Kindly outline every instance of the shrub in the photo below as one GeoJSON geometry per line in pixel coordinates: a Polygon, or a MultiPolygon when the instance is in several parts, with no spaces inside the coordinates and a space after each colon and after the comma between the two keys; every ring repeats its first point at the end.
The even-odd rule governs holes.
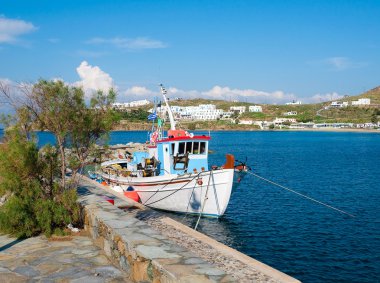
{"type": "MultiPolygon", "coordinates": [[[[76,199],[76,190],[72,189],[63,189],[58,183],[46,181],[59,175],[59,171],[55,170],[47,170],[50,165],[46,163],[43,155],[40,154],[36,145],[33,141],[29,141],[24,137],[15,129],[6,132],[5,143],[0,146],[0,195],[9,194],[10,196],[3,206],[0,207],[0,232],[14,235],[20,237],[29,237],[41,233],[49,236],[56,230],[63,230],[66,225],[70,223],[77,223],[79,219],[79,209],[76,199]]],[[[51,155],[50,158],[55,158],[51,163],[57,163],[57,155],[51,155]]]]}

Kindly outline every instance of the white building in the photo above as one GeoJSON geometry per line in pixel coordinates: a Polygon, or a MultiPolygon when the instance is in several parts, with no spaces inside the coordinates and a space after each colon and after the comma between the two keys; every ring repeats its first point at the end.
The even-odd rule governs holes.
{"type": "Polygon", "coordinates": [[[300,101],[295,101],[293,100],[292,102],[284,103],[287,105],[300,105],[303,103],[300,101]]]}
{"type": "Polygon", "coordinates": [[[112,105],[113,109],[118,110],[122,110],[128,107],[125,106],[125,103],[113,103],[112,105]]]}
{"type": "Polygon", "coordinates": [[[262,107],[258,105],[252,105],[254,106],[249,106],[249,112],[262,112],[262,107]]]}
{"type": "Polygon", "coordinates": [[[144,99],[145,100],[140,100],[136,101],[121,103],[113,103],[112,105],[114,109],[121,110],[126,110],[128,108],[134,107],[138,107],[150,104],[150,102],[148,100],[144,99]]]}
{"type": "Polygon", "coordinates": [[[363,105],[370,105],[370,99],[366,98],[362,98],[360,99],[356,100],[358,101],[352,101],[352,105],[354,106],[363,105]]]}
{"type": "MultiPolygon", "coordinates": [[[[225,112],[221,109],[217,109],[215,105],[211,104],[202,104],[197,106],[170,106],[173,113],[176,119],[181,120],[216,120],[222,118],[228,118],[233,113],[229,112],[225,112]]],[[[156,109],[158,113],[167,113],[166,105],[156,109]]],[[[152,109],[149,111],[151,112],[154,110],[152,109]]]]}
{"type": "Polygon", "coordinates": [[[239,121],[239,124],[244,125],[251,125],[255,122],[252,120],[247,120],[243,119],[239,121]]]}
{"type": "Polygon", "coordinates": [[[316,123],[318,124],[314,124],[313,128],[351,128],[355,125],[352,123],[316,123]]]}
{"type": "MultiPolygon", "coordinates": [[[[171,109],[175,118],[179,120],[208,120],[227,119],[231,117],[234,112],[226,111],[222,109],[216,109],[216,105],[210,104],[202,104],[197,106],[176,106],[174,105],[170,106],[171,109]]],[[[167,112],[167,108],[164,105],[160,107],[157,107],[156,111],[164,117],[167,112]]],[[[153,108],[148,111],[153,113],[153,108]]]]}
{"type": "Polygon", "coordinates": [[[291,111],[283,113],[284,116],[296,116],[297,115],[297,111],[291,111]]]}
{"type": "Polygon", "coordinates": [[[231,106],[230,109],[231,110],[229,111],[236,112],[234,111],[239,112],[239,114],[244,113],[246,110],[246,106],[231,106]]]}
{"type": "Polygon", "coordinates": [[[304,123],[302,122],[300,123],[294,123],[289,126],[289,128],[293,129],[297,129],[312,128],[314,127],[315,123],[311,122],[304,123]]]}
{"type": "Polygon", "coordinates": [[[339,108],[347,107],[348,106],[348,102],[346,101],[343,102],[339,101],[333,101],[330,105],[330,107],[339,108]]]}
{"type": "Polygon", "coordinates": [[[298,121],[294,118],[278,118],[276,117],[274,121],[273,119],[273,123],[276,124],[281,124],[285,122],[295,123],[298,121]]]}
{"type": "Polygon", "coordinates": [[[145,100],[141,100],[129,102],[129,107],[135,107],[147,105],[150,103],[147,99],[143,99],[145,100]]]}

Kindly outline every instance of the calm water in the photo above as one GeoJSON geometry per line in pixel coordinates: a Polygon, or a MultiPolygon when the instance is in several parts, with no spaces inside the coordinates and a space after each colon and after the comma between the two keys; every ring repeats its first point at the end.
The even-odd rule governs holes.
{"type": "MultiPolygon", "coordinates": [[[[380,134],[309,132],[213,132],[210,148],[215,151],[210,156],[210,164],[224,164],[224,153],[233,153],[238,160],[248,158],[248,162],[257,174],[344,210],[356,216],[352,218],[301,198],[291,193],[275,187],[248,174],[234,190],[226,213],[222,219],[202,219],[198,230],[234,248],[305,282],[380,282],[380,134]]],[[[113,132],[110,138],[110,144],[133,142],[145,142],[146,132],[113,132]]],[[[51,135],[47,133],[39,133],[40,143],[53,142],[51,135]]],[[[188,217],[183,221],[183,216],[169,215],[191,225],[195,224],[196,218],[188,217]]]]}

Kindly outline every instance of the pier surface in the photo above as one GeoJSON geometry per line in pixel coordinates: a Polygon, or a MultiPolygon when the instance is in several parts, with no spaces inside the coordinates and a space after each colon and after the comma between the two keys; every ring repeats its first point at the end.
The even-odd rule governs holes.
{"type": "Polygon", "coordinates": [[[222,244],[172,219],[165,217],[159,212],[150,209],[127,198],[123,194],[113,191],[110,187],[101,185],[84,177],[79,191],[81,204],[84,208],[85,222],[85,228],[93,238],[96,243],[105,250],[106,254],[117,265],[130,275],[130,279],[136,282],[213,282],[217,283],[236,282],[301,282],[296,279],[252,258],[222,244]],[[105,197],[114,199],[114,206],[106,201],[105,197]]]}
{"type": "Polygon", "coordinates": [[[194,282],[206,283],[249,282],[299,282],[298,280],[220,243],[178,222],[127,198],[123,194],[113,191],[110,187],[102,185],[84,177],[78,190],[82,211],[84,226],[81,236],[48,239],[42,236],[20,240],[0,235],[0,282],[151,282],[155,283],[194,282]],[[114,205],[108,201],[113,198],[114,205]]]}
{"type": "Polygon", "coordinates": [[[83,236],[76,236],[59,240],[49,240],[43,236],[35,237],[19,240],[1,234],[0,239],[0,283],[11,282],[98,282],[133,282],[128,279],[128,275],[119,268],[115,267],[105,255],[104,251],[94,245],[90,238],[83,236]]]}

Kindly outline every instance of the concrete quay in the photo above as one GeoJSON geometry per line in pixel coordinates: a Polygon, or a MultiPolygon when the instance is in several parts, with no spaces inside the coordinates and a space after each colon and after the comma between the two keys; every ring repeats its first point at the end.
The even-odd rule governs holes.
{"type": "Polygon", "coordinates": [[[128,279],[128,274],[113,265],[110,260],[106,257],[104,251],[94,245],[91,239],[85,236],[64,237],[54,240],[42,236],[19,240],[1,234],[0,239],[0,283],[21,282],[70,282],[74,283],[89,282],[133,282],[128,279]]]}
{"type": "Polygon", "coordinates": [[[79,192],[81,205],[83,209],[84,226],[86,231],[90,234],[96,244],[103,249],[108,258],[117,266],[126,273],[133,282],[151,282],[155,283],[184,282],[214,282],[218,283],[231,282],[301,282],[296,279],[224,245],[178,222],[163,216],[158,212],[145,207],[112,190],[108,186],[104,186],[84,177],[79,192]],[[114,201],[114,206],[105,199],[111,197],[114,201]]]}

